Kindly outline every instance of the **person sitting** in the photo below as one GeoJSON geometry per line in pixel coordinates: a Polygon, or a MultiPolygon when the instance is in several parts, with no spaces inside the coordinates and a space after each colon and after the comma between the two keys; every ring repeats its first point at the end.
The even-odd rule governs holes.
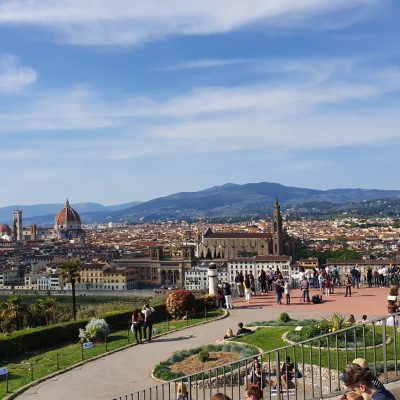
{"type": "Polygon", "coordinates": [[[253,360],[252,370],[250,376],[250,381],[252,384],[256,384],[260,389],[262,385],[262,370],[260,361],[258,357],[254,357],[253,360]]]}
{"type": "Polygon", "coordinates": [[[339,399],[342,400],[365,400],[363,396],[353,391],[350,391],[346,393],[339,399]]]}
{"type": "Polygon", "coordinates": [[[256,385],[255,384],[251,384],[246,388],[245,393],[245,399],[254,400],[261,400],[262,396],[262,392],[260,388],[256,385]]]}
{"type": "Polygon", "coordinates": [[[367,315],[363,314],[365,315],[363,315],[361,320],[357,320],[356,323],[361,324],[365,324],[369,323],[368,318],[367,320],[367,315]]]}
{"type": "Polygon", "coordinates": [[[225,340],[234,337],[233,332],[231,328],[228,328],[225,336],[224,337],[225,340]]]}
{"type": "Polygon", "coordinates": [[[312,298],[312,303],[315,304],[321,304],[322,302],[322,295],[320,295],[316,294],[318,295],[313,295],[312,298]]]}
{"type": "Polygon", "coordinates": [[[362,395],[364,393],[370,396],[374,400],[395,400],[395,396],[385,388],[378,389],[374,386],[373,381],[375,377],[371,372],[361,367],[357,364],[352,364],[352,367],[346,371],[346,375],[344,381],[345,385],[357,393],[362,395]]]}
{"type": "Polygon", "coordinates": [[[352,324],[356,323],[356,322],[355,318],[353,314],[350,314],[349,318],[348,318],[347,322],[352,324]]]}
{"type": "Polygon", "coordinates": [[[176,400],[188,400],[189,397],[188,394],[187,384],[183,382],[179,382],[177,385],[176,392],[176,400]]]}
{"type": "MultiPolygon", "coordinates": [[[[288,389],[289,389],[288,385],[289,381],[292,381],[295,376],[296,371],[295,370],[295,364],[290,362],[290,358],[291,357],[287,356],[285,361],[282,366],[280,370],[280,374],[281,382],[283,386],[283,388],[288,389]]],[[[278,383],[277,380],[273,386],[275,389],[278,383]]]]}
{"type": "Polygon", "coordinates": [[[225,394],[223,393],[217,393],[210,399],[213,400],[231,400],[231,398],[225,394]]]}
{"type": "Polygon", "coordinates": [[[250,333],[253,331],[251,329],[245,328],[243,327],[243,323],[241,322],[238,323],[239,330],[237,332],[237,336],[250,333]]]}
{"type": "MultiPolygon", "coordinates": [[[[354,365],[357,365],[362,368],[372,373],[370,370],[368,361],[366,359],[362,358],[357,358],[352,361],[353,366],[354,365]]],[[[379,381],[377,377],[374,376],[372,380],[372,382],[377,389],[385,388],[384,387],[384,385],[379,381]]]]}

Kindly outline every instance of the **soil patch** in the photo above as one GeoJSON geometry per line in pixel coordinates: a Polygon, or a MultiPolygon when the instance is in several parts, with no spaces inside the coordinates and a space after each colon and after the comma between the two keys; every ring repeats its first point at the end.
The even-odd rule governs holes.
{"type": "Polygon", "coordinates": [[[188,375],[204,370],[212,368],[226,364],[240,359],[241,357],[240,353],[236,352],[224,352],[221,351],[217,352],[209,352],[210,358],[204,363],[199,359],[197,354],[192,355],[179,362],[175,363],[170,366],[170,370],[174,372],[181,372],[188,375]]]}

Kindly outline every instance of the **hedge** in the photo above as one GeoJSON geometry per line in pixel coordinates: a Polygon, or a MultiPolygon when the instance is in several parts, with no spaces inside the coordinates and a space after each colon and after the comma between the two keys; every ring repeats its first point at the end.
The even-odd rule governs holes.
{"type": "MultiPolygon", "coordinates": [[[[13,332],[4,336],[0,336],[0,360],[7,356],[13,356],[27,352],[40,350],[52,346],[70,342],[70,343],[77,342],[79,328],[84,328],[90,319],[82,319],[82,320],[32,328],[28,328],[23,330],[13,332]]],[[[109,325],[112,332],[129,328],[132,314],[132,310],[126,310],[122,311],[115,311],[106,313],[99,317],[104,318],[109,325]]],[[[156,304],[151,306],[155,309],[154,316],[155,322],[165,321],[168,315],[165,304],[156,304]]],[[[204,310],[205,299],[196,299],[198,312],[204,310]]]]}

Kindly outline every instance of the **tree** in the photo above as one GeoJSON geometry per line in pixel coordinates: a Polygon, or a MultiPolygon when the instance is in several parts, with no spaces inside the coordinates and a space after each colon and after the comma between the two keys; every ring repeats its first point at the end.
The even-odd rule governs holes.
{"type": "Polygon", "coordinates": [[[2,303],[1,308],[1,317],[10,321],[10,325],[15,327],[16,331],[20,329],[23,315],[26,310],[26,305],[23,304],[21,295],[16,295],[18,296],[13,296],[9,297],[2,303]]]}
{"type": "Polygon", "coordinates": [[[59,307],[59,303],[57,299],[53,297],[45,297],[47,298],[37,300],[36,305],[36,309],[44,316],[46,323],[46,325],[50,325],[54,320],[55,314],[57,310],[59,307]]]}
{"type": "Polygon", "coordinates": [[[72,289],[72,308],[73,318],[76,322],[76,303],[75,286],[76,280],[80,281],[80,276],[81,264],[79,260],[68,260],[62,264],[62,265],[59,269],[60,275],[62,279],[67,281],[71,283],[72,289]]]}

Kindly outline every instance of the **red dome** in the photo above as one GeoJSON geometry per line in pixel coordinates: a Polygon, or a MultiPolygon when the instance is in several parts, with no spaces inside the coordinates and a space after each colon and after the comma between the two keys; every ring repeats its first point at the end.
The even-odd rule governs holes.
{"type": "Polygon", "coordinates": [[[80,229],[81,222],[79,214],[71,207],[70,206],[68,200],[67,200],[64,207],[59,211],[55,218],[55,226],[59,226],[58,227],[67,229],[71,227],[75,229],[79,226],[80,229]]]}
{"type": "Polygon", "coordinates": [[[2,224],[1,226],[0,224],[0,236],[5,235],[3,234],[11,235],[12,233],[12,231],[10,227],[6,224],[2,224]]]}

